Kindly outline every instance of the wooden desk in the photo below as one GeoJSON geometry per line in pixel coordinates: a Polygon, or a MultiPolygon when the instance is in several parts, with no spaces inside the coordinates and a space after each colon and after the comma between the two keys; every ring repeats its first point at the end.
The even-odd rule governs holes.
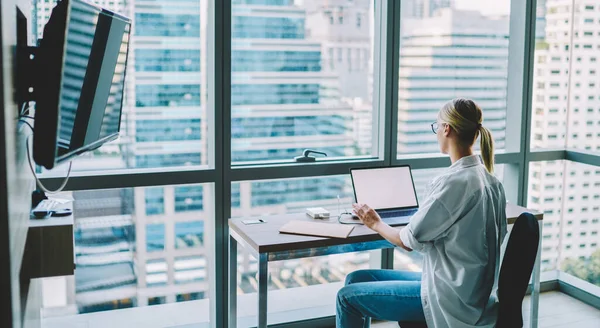
{"type": "MultiPolygon", "coordinates": [[[[230,272],[229,285],[229,300],[230,304],[229,315],[229,327],[236,327],[237,311],[237,249],[238,243],[252,254],[259,262],[258,277],[258,328],[267,328],[267,298],[268,276],[268,262],[353,252],[383,249],[393,250],[395,246],[365,226],[359,225],[354,228],[349,238],[341,239],[292,235],[279,233],[280,227],[291,220],[299,220],[314,221],[304,213],[260,217],[267,220],[267,223],[251,225],[242,224],[242,218],[229,220],[230,241],[229,246],[229,268],[230,272]]],[[[537,321],[540,281],[540,259],[541,245],[539,245],[533,273],[533,289],[531,300],[531,327],[537,328],[537,321]]],[[[507,203],[507,218],[508,224],[513,224],[518,216],[524,212],[532,212],[538,220],[543,220],[543,215],[519,206],[507,203]]],[[[337,217],[333,217],[328,220],[322,221],[337,224],[337,217]]],[[[540,244],[542,239],[541,229],[544,225],[540,224],[540,244]]]]}

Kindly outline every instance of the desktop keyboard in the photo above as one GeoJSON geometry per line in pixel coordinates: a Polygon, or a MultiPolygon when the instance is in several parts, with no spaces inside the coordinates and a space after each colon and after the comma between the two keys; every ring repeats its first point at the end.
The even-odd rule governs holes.
{"type": "Polygon", "coordinates": [[[388,211],[377,213],[379,214],[381,218],[388,218],[399,217],[410,216],[414,214],[417,210],[418,209],[406,209],[408,210],[388,211]]]}

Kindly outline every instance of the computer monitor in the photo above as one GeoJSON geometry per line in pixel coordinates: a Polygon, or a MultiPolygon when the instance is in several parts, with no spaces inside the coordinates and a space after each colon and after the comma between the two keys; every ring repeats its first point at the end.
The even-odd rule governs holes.
{"type": "Polygon", "coordinates": [[[105,143],[117,139],[120,129],[131,22],[129,18],[81,0],[62,0],[56,5],[44,29],[43,38],[40,42],[35,61],[39,74],[35,79],[36,97],[33,152],[36,163],[49,169],[78,155],[98,148],[105,143]]]}

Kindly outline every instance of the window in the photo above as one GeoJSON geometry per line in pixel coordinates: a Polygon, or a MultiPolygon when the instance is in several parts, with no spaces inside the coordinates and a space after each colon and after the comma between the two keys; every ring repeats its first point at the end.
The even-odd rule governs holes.
{"type": "MultiPolygon", "coordinates": [[[[199,286],[193,283],[197,276],[206,275],[207,265],[201,267],[178,261],[179,257],[188,257],[209,256],[203,238],[206,228],[204,224],[205,220],[214,220],[214,214],[203,206],[206,201],[214,202],[211,195],[212,184],[197,185],[148,187],[67,192],[75,199],[73,210],[75,219],[74,232],[76,255],[75,259],[77,267],[74,280],[73,299],[81,313],[135,306],[163,304],[175,300],[175,293],[188,292],[208,292],[208,285],[199,286]],[[202,206],[184,207],[185,211],[177,211],[181,191],[203,186],[202,206]],[[115,302],[110,306],[97,302],[94,295],[103,295],[102,299],[113,297],[129,297],[130,301],[126,303],[115,302]],[[137,299],[138,288],[142,288],[144,297],[137,299]],[[180,279],[180,275],[191,275],[190,280],[180,279]],[[168,267],[174,263],[173,271],[168,267]],[[181,285],[177,288],[172,287],[176,284],[181,285]]],[[[195,194],[184,193],[185,198],[197,199],[195,194]]]]}
{"type": "Polygon", "coordinates": [[[188,284],[196,282],[200,282],[206,280],[207,276],[207,264],[206,259],[202,256],[188,256],[186,257],[176,257],[174,261],[174,281],[176,285],[188,284]]]}
{"type": "MultiPolygon", "coordinates": [[[[107,1],[93,1],[116,11],[126,13],[133,21],[131,34],[137,41],[130,45],[129,58],[121,127],[119,139],[84,155],[73,162],[73,171],[100,171],[193,166],[206,167],[209,163],[208,148],[215,138],[208,134],[213,122],[209,122],[206,93],[208,81],[206,76],[207,58],[206,53],[213,48],[207,36],[207,25],[211,19],[206,1],[174,0],[169,2],[170,7],[157,4],[131,7],[123,1],[115,1],[112,5],[107,1]],[[181,46],[181,39],[185,39],[185,47],[181,46]],[[145,45],[140,47],[138,41],[145,45]]],[[[157,207],[147,209],[150,215],[155,211],[160,211],[160,203],[153,202],[157,207]]],[[[40,37],[43,29],[39,29],[40,37]]]]}
{"type": "Polygon", "coordinates": [[[165,231],[164,224],[148,224],[146,227],[146,252],[160,251],[164,250],[165,244],[165,231]]]}
{"type": "MultiPolygon", "coordinates": [[[[233,8],[232,20],[231,133],[231,160],[234,164],[291,162],[309,148],[327,153],[327,158],[366,156],[379,156],[371,131],[379,129],[379,122],[373,119],[372,90],[371,76],[379,77],[379,72],[354,69],[361,64],[353,58],[349,46],[354,44],[339,42],[340,35],[344,30],[340,25],[356,24],[362,26],[368,22],[369,7],[372,3],[348,2],[341,6],[335,6],[319,0],[320,17],[325,17],[325,12],[333,13],[336,27],[324,31],[320,20],[313,19],[307,8],[312,8],[309,1],[253,0],[269,7],[267,13],[251,13],[233,8]],[[322,44],[327,44],[329,59],[329,71],[321,67],[323,62],[322,44]],[[349,69],[362,74],[353,73],[353,83],[344,83],[349,69]],[[334,64],[332,60],[334,54],[335,61],[344,65],[334,64]]],[[[372,32],[365,35],[360,44],[372,52],[375,38],[372,32]]]]}
{"type": "Polygon", "coordinates": [[[150,287],[163,286],[167,284],[168,280],[168,273],[167,275],[168,267],[166,261],[163,259],[159,259],[155,260],[147,260],[145,269],[146,275],[146,284],[150,287]]]}
{"type": "MultiPolygon", "coordinates": [[[[533,86],[531,126],[516,127],[532,133],[532,147],[546,147],[549,151],[522,157],[527,150],[507,147],[507,117],[515,117],[514,106],[507,112],[507,99],[515,89],[508,87],[509,42],[523,42],[508,35],[511,23],[509,5],[523,2],[504,0],[473,1],[469,16],[451,10],[439,17],[434,12],[452,1],[433,1],[428,13],[402,9],[400,21],[383,26],[374,19],[373,1],[344,1],[242,0],[231,0],[231,32],[231,58],[220,58],[214,51],[208,0],[176,0],[168,1],[139,1],[126,9],[135,22],[121,139],[75,160],[76,187],[90,182],[92,191],[75,191],[75,234],[77,270],[69,308],[84,312],[194,300],[194,307],[208,307],[211,284],[207,277],[215,271],[218,284],[227,280],[211,264],[224,265],[222,256],[212,260],[214,246],[222,255],[227,243],[214,235],[228,223],[214,211],[232,216],[303,212],[307,206],[349,209],[353,195],[348,175],[317,175],[347,172],[348,167],[402,162],[387,157],[398,144],[398,155],[418,167],[413,171],[419,197],[438,169],[419,169],[443,166],[440,158],[430,161],[423,153],[439,154],[436,139],[428,127],[446,101],[458,96],[473,97],[484,110],[484,125],[492,131],[498,150],[499,162],[510,162],[513,181],[527,181],[529,186],[507,184],[507,195],[528,186],[528,206],[545,214],[542,246],[544,270],[566,270],[567,259],[587,255],[597,248],[597,232],[600,228],[600,182],[596,182],[600,169],[562,161],[537,162],[542,158],[556,158],[563,147],[600,150],[600,111],[595,53],[586,47],[597,20],[574,30],[576,44],[570,41],[571,24],[582,22],[583,10],[573,21],[565,4],[539,13],[550,28],[536,31],[533,78],[522,82],[533,86]],[[400,44],[399,58],[383,60],[389,53],[376,33],[399,26],[403,29],[392,33],[400,44]],[[278,166],[291,161],[308,147],[328,153],[327,162],[278,166]],[[394,98],[386,88],[389,68],[398,63],[397,114],[384,111],[394,98]],[[213,85],[213,67],[232,71],[222,84],[213,85]],[[231,157],[231,163],[219,163],[224,150],[231,157]],[[223,209],[224,195],[230,196],[231,208],[223,209]],[[173,185],[191,180],[202,184],[173,185]],[[130,168],[136,172],[115,172],[130,168]]],[[[323,284],[343,282],[345,274],[378,261],[367,252],[279,262],[272,265],[270,290],[309,287],[311,291],[323,284]]],[[[240,247],[238,267],[240,294],[256,293],[256,260],[240,247]]],[[[419,253],[394,250],[395,269],[419,271],[422,265],[419,253]]],[[[504,171],[500,165],[495,172],[501,179],[504,171]]],[[[223,26],[216,22],[217,33],[223,26]]]]}
{"type": "Polygon", "coordinates": [[[353,65],[352,50],[353,49],[349,48],[347,50],[347,61],[348,71],[352,71],[353,69],[353,65]]]}
{"type": "Polygon", "coordinates": [[[406,10],[401,10],[400,33],[400,43],[398,109],[398,129],[397,146],[399,157],[417,153],[439,153],[436,136],[432,133],[429,124],[436,120],[438,112],[447,101],[460,96],[472,95],[473,100],[486,110],[484,114],[485,125],[491,126],[497,149],[504,149],[506,122],[507,65],[509,41],[510,0],[483,0],[477,2],[475,15],[458,18],[459,13],[430,18],[424,17],[406,10]],[[505,16],[499,20],[486,14],[486,6],[503,7],[505,16]],[[471,33],[470,26],[480,20],[487,23],[471,33]],[[454,27],[440,34],[441,27],[445,25],[454,27]]]}
{"type": "Polygon", "coordinates": [[[158,297],[154,297],[148,298],[148,305],[152,305],[165,304],[166,302],[166,297],[162,296],[164,297],[156,296],[158,297]]]}
{"type": "Polygon", "coordinates": [[[203,246],[204,242],[204,221],[191,221],[187,222],[175,222],[175,249],[186,248],[199,248],[203,246]]]}
{"type": "MultiPolygon", "coordinates": [[[[350,208],[353,201],[350,175],[335,175],[337,176],[251,181],[234,182],[235,190],[239,190],[238,195],[232,195],[232,204],[239,203],[234,199],[238,197],[245,199],[236,207],[232,207],[232,215],[237,217],[242,216],[294,213],[304,213],[307,205],[317,203],[321,206],[337,212],[337,209],[346,210],[350,208]]],[[[270,289],[282,289],[331,283],[343,281],[345,275],[355,270],[369,267],[369,252],[354,253],[281,261],[280,270],[271,273],[272,277],[270,289]]],[[[256,277],[257,269],[256,260],[247,253],[243,253],[239,249],[238,254],[239,271],[241,282],[240,287],[243,293],[256,293],[256,277]],[[240,263],[251,263],[244,266],[240,263]]],[[[420,267],[421,263],[415,260],[410,262],[413,268],[420,267]]],[[[415,181],[429,177],[418,178],[418,171],[415,170],[415,181]]]]}

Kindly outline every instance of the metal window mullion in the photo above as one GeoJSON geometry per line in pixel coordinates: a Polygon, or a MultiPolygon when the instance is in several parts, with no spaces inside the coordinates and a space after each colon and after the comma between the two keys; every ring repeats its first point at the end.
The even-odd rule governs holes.
{"type": "Polygon", "coordinates": [[[536,0],[511,0],[511,6],[509,44],[508,85],[507,93],[506,140],[507,151],[517,151],[522,155],[519,163],[510,167],[505,178],[505,184],[512,191],[516,191],[515,201],[520,205],[525,205],[527,197],[531,129],[532,109],[533,73],[535,42],[536,0]]]}
{"type": "Polygon", "coordinates": [[[596,153],[577,150],[569,149],[565,151],[565,159],[569,161],[589,165],[596,166],[600,166],[600,153],[596,153]]]}
{"type": "MultiPolygon", "coordinates": [[[[283,179],[339,175],[348,174],[351,168],[369,168],[381,167],[386,164],[380,160],[378,161],[345,161],[325,163],[309,164],[276,165],[268,166],[256,166],[238,167],[231,170],[230,175],[230,181],[268,180],[273,179],[283,179]]],[[[450,160],[447,155],[437,154],[421,154],[423,155],[404,156],[394,161],[391,166],[406,165],[410,165],[413,170],[441,168],[450,166],[450,160]]],[[[520,153],[501,153],[496,155],[496,160],[498,164],[518,164],[520,159],[520,153]]]]}
{"type": "Polygon", "coordinates": [[[215,251],[208,256],[212,261],[213,267],[209,270],[210,312],[210,326],[214,328],[225,328],[229,326],[228,309],[228,249],[228,222],[231,212],[231,110],[230,102],[231,84],[231,1],[209,0],[209,16],[214,19],[209,19],[209,24],[212,28],[209,33],[209,53],[208,68],[209,85],[213,83],[208,95],[209,101],[208,108],[214,110],[214,162],[215,172],[214,197],[215,204],[214,208],[215,214],[214,226],[212,247],[215,251]]]}
{"type": "Polygon", "coordinates": [[[379,67],[384,69],[378,72],[379,80],[383,82],[384,88],[380,87],[378,91],[383,93],[383,108],[380,107],[380,113],[383,109],[383,119],[380,126],[383,130],[384,162],[386,166],[390,166],[396,158],[397,127],[398,81],[398,69],[399,37],[398,37],[400,22],[400,2],[393,0],[381,0],[380,26],[380,43],[376,47],[380,50],[382,64],[379,67]]]}
{"type": "Polygon", "coordinates": [[[563,160],[567,158],[567,152],[563,149],[552,149],[554,150],[546,149],[542,150],[534,150],[528,153],[528,163],[544,161],[548,161],[563,160]]]}
{"type": "Polygon", "coordinates": [[[400,43],[401,15],[401,1],[389,0],[388,3],[389,12],[388,17],[388,38],[387,51],[388,55],[387,76],[389,77],[387,90],[389,93],[388,98],[389,106],[386,107],[386,111],[390,111],[387,117],[391,120],[387,124],[389,132],[388,139],[388,151],[390,159],[389,164],[396,164],[398,153],[398,117],[399,111],[398,104],[399,82],[400,43]]]}
{"type": "MultiPolygon", "coordinates": [[[[139,172],[124,171],[112,172],[105,174],[84,175],[85,173],[77,172],[70,178],[64,190],[69,191],[128,188],[135,187],[143,187],[169,185],[195,184],[202,183],[214,183],[216,180],[216,170],[212,169],[202,170],[174,170],[173,171],[139,172]]],[[[52,189],[61,184],[65,178],[62,177],[50,177],[41,179],[42,183],[52,189]]]]}

